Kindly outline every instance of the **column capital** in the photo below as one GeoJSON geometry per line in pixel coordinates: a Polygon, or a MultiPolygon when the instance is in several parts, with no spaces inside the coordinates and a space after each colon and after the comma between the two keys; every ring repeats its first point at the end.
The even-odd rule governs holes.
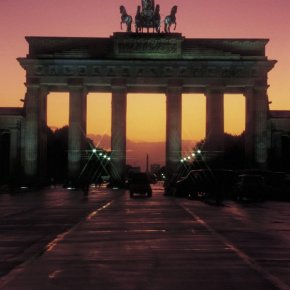
{"type": "Polygon", "coordinates": [[[37,83],[27,83],[25,84],[27,89],[26,93],[34,93],[39,95],[40,96],[45,96],[49,94],[49,89],[47,85],[44,85],[40,83],[35,82],[37,83]]]}
{"type": "Polygon", "coordinates": [[[183,89],[183,85],[182,80],[178,79],[173,79],[168,82],[167,87],[166,93],[182,93],[183,89]]]}
{"type": "Polygon", "coordinates": [[[245,86],[243,89],[243,93],[244,95],[251,94],[253,91],[253,86],[245,86]]]}
{"type": "Polygon", "coordinates": [[[83,78],[69,78],[67,82],[69,92],[70,91],[74,91],[83,92],[85,94],[89,93],[88,92],[88,89],[86,85],[84,85],[83,78]]]}
{"type": "Polygon", "coordinates": [[[127,92],[127,85],[126,80],[121,78],[116,78],[118,79],[113,79],[111,83],[111,87],[112,91],[123,91],[127,92]]]}
{"type": "Polygon", "coordinates": [[[207,86],[205,89],[205,95],[218,94],[224,94],[225,90],[225,86],[221,85],[221,86],[214,85],[216,86],[207,86]]]}
{"type": "Polygon", "coordinates": [[[127,86],[123,85],[111,85],[111,92],[114,93],[121,93],[126,94],[127,92],[127,86]]]}
{"type": "Polygon", "coordinates": [[[254,85],[252,86],[248,86],[244,87],[243,94],[245,95],[254,93],[256,91],[263,91],[261,92],[265,91],[263,92],[267,91],[267,90],[269,87],[269,85],[254,85]]]}
{"type": "Polygon", "coordinates": [[[50,91],[47,85],[43,85],[41,84],[39,88],[42,94],[47,95],[48,95],[50,91]]]}
{"type": "Polygon", "coordinates": [[[264,86],[262,85],[258,85],[260,86],[255,86],[253,87],[253,91],[256,92],[260,93],[261,92],[267,94],[267,91],[269,87],[269,85],[264,85],[264,86]]]}
{"type": "Polygon", "coordinates": [[[27,78],[26,83],[25,81],[25,86],[28,88],[26,89],[31,88],[39,88],[40,86],[40,79],[38,78],[27,78]]]}
{"type": "Polygon", "coordinates": [[[68,88],[68,92],[70,93],[74,93],[79,94],[85,96],[87,95],[89,91],[88,90],[86,87],[80,86],[69,86],[68,88]]]}
{"type": "Polygon", "coordinates": [[[171,87],[167,87],[166,94],[182,94],[183,90],[182,86],[180,87],[175,87],[169,86],[171,87]]]}
{"type": "Polygon", "coordinates": [[[83,82],[83,78],[68,78],[67,83],[69,87],[83,87],[84,83],[83,82]]]}

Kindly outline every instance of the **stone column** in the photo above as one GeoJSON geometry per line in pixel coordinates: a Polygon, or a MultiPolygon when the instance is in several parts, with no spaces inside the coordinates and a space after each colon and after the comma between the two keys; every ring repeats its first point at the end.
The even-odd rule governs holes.
{"type": "Polygon", "coordinates": [[[81,86],[73,86],[73,85],[69,87],[70,98],[69,99],[69,120],[68,143],[68,176],[71,181],[77,181],[81,170],[81,159],[82,151],[84,148],[86,137],[86,115],[87,91],[81,86]]]}
{"type": "Polygon", "coordinates": [[[245,116],[246,114],[245,123],[245,165],[247,168],[251,168],[254,164],[254,106],[253,89],[251,88],[247,88],[244,93],[246,100],[246,109],[245,116]]]}
{"type": "Polygon", "coordinates": [[[111,137],[111,171],[113,183],[119,184],[123,183],[125,177],[126,159],[126,122],[127,100],[127,90],[125,86],[119,85],[121,86],[113,85],[112,88],[112,114],[111,137]]]}
{"type": "Polygon", "coordinates": [[[166,167],[169,172],[177,171],[180,163],[182,147],[182,135],[181,131],[182,123],[182,89],[180,85],[176,87],[168,87],[166,97],[166,167]]]}
{"type": "Polygon", "coordinates": [[[39,94],[39,118],[38,122],[39,140],[39,146],[38,155],[39,153],[38,163],[39,173],[38,171],[39,177],[39,182],[43,182],[47,181],[47,131],[47,99],[48,91],[45,87],[41,87],[39,94]]]}
{"type": "MultiPolygon", "coordinates": [[[[272,127],[271,129],[273,130],[271,133],[271,165],[275,167],[276,168],[281,168],[282,163],[283,165],[283,160],[285,157],[285,155],[283,159],[283,152],[284,154],[282,147],[282,133],[279,131],[275,132],[272,127]]],[[[269,165],[269,162],[268,163],[269,165]]]]}
{"type": "Polygon", "coordinates": [[[46,159],[46,109],[47,91],[39,86],[39,84],[27,84],[27,91],[25,99],[25,123],[24,166],[24,170],[25,176],[28,181],[34,182],[42,176],[44,175],[44,170],[46,159]]]}
{"type": "Polygon", "coordinates": [[[38,110],[39,110],[38,106],[38,102],[39,86],[27,86],[27,90],[25,98],[25,118],[26,116],[25,125],[25,155],[24,157],[25,161],[24,167],[25,177],[29,179],[29,181],[36,178],[38,166],[38,159],[37,161],[38,153],[38,110]]]}
{"type": "Polygon", "coordinates": [[[245,143],[248,162],[248,165],[251,161],[251,165],[258,168],[263,169],[267,168],[268,156],[268,144],[267,131],[268,109],[268,104],[267,87],[255,87],[246,91],[246,145],[245,143]]]}
{"type": "Polygon", "coordinates": [[[21,131],[16,128],[14,128],[10,130],[10,154],[9,158],[10,158],[9,164],[10,170],[9,174],[11,179],[13,180],[17,178],[19,174],[19,165],[20,167],[19,152],[20,146],[19,142],[20,138],[19,133],[21,131]]]}
{"type": "Polygon", "coordinates": [[[209,88],[206,92],[206,137],[205,148],[209,153],[218,154],[224,152],[224,98],[222,89],[209,88]]]}

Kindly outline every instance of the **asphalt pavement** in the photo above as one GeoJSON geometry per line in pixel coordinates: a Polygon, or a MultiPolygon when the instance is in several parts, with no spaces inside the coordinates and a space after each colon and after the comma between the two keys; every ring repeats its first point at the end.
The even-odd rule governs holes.
{"type": "Polygon", "coordinates": [[[72,192],[59,188],[17,195],[0,195],[0,290],[51,290],[97,289],[104,290],[145,290],[210,289],[251,290],[290,289],[290,203],[272,202],[239,204],[228,200],[221,206],[185,199],[177,199],[163,195],[163,188],[155,185],[152,198],[138,196],[131,199],[127,191],[101,188],[92,188],[87,198],[79,191],[72,192]]]}

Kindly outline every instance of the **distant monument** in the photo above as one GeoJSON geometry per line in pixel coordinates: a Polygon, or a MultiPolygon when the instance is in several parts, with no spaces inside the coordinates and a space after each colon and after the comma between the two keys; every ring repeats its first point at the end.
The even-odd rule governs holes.
{"type": "MultiPolygon", "coordinates": [[[[142,5],[137,5],[137,11],[135,17],[135,29],[136,33],[144,32],[144,28],[146,28],[148,33],[150,28],[152,28],[154,32],[160,33],[161,21],[160,10],[160,6],[158,5],[155,6],[155,0],[142,0],[142,5]]],[[[175,24],[174,31],[176,28],[176,20],[177,6],[173,6],[171,10],[171,14],[167,16],[164,21],[164,33],[170,33],[170,28],[172,24],[175,24]]],[[[122,23],[126,24],[127,28],[127,32],[131,32],[132,16],[128,15],[124,6],[122,5],[120,6],[121,20],[121,30],[122,28],[122,23]]]]}

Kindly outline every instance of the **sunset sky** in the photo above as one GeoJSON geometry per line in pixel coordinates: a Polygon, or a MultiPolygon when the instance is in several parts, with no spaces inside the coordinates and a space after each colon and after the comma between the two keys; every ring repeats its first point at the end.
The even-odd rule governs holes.
{"type": "MultiPolygon", "coordinates": [[[[109,37],[113,32],[120,31],[120,22],[119,5],[125,5],[128,13],[134,16],[139,0],[81,0],[0,0],[0,34],[1,38],[0,53],[0,106],[22,106],[21,100],[25,95],[25,73],[15,58],[25,56],[29,50],[24,36],[60,36],[109,37]]],[[[161,17],[168,15],[172,5],[178,5],[177,22],[177,31],[190,38],[269,38],[271,42],[267,46],[267,54],[269,58],[278,60],[277,66],[269,73],[269,97],[272,109],[290,110],[290,0],[160,0],[155,2],[161,6],[161,17]]],[[[161,141],[165,139],[165,95],[128,95],[127,123],[128,139],[148,141],[161,141]]],[[[201,95],[183,95],[183,139],[189,139],[198,140],[204,137],[205,123],[205,97],[201,95]]],[[[88,99],[88,133],[101,134],[110,134],[110,94],[89,94],[88,99]]],[[[244,98],[239,95],[231,96],[225,95],[225,130],[230,133],[239,134],[244,128],[244,98]]],[[[48,117],[49,125],[59,127],[68,123],[68,94],[50,94],[48,100],[48,117]]]]}

